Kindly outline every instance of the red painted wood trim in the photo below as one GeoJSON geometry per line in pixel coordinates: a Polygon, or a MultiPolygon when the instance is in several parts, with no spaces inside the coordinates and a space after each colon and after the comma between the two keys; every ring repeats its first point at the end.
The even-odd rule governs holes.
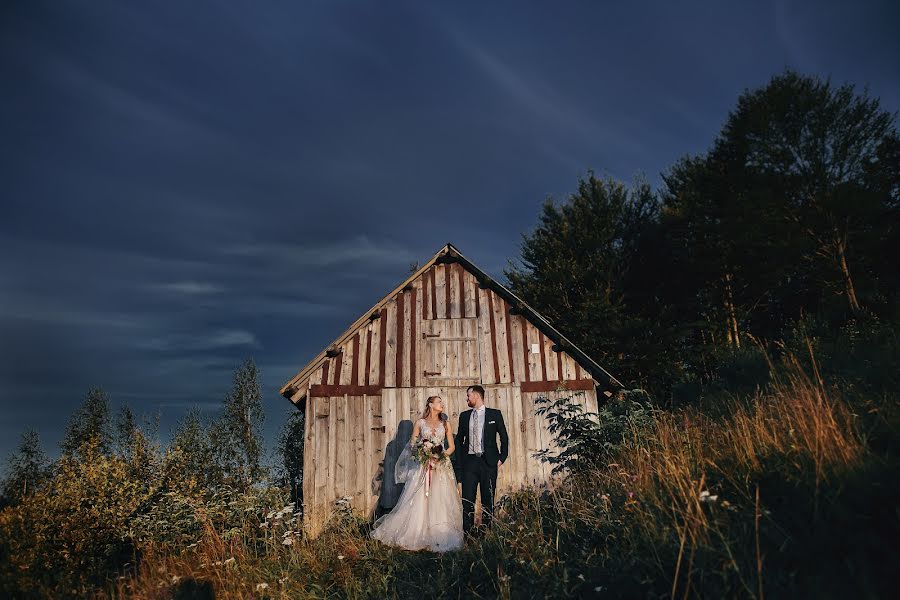
{"type": "Polygon", "coordinates": [[[416,338],[417,332],[417,314],[415,309],[417,300],[417,289],[414,287],[411,291],[411,314],[410,331],[411,335],[410,358],[410,383],[411,387],[416,387],[416,352],[417,342],[416,338]]]}
{"type": "Polygon", "coordinates": [[[385,368],[386,370],[386,344],[387,322],[387,308],[382,308],[380,319],[381,323],[380,337],[379,376],[380,384],[383,388],[385,384],[386,378],[385,368]]]}
{"type": "Polygon", "coordinates": [[[460,309],[461,317],[466,317],[465,292],[464,273],[464,269],[459,265],[454,263],[454,266],[458,274],[459,284],[460,305],[460,309]]]}
{"type": "Polygon", "coordinates": [[[496,329],[493,308],[493,292],[489,289],[487,293],[489,304],[489,311],[491,342],[493,357],[494,372],[495,376],[494,383],[500,383],[496,334],[496,329]]]}
{"type": "Polygon", "coordinates": [[[524,317],[521,319],[522,323],[522,330],[523,342],[525,374],[525,382],[530,382],[529,347],[527,340],[527,335],[528,321],[524,317]]]}
{"type": "Polygon", "coordinates": [[[445,279],[445,309],[446,313],[444,318],[451,318],[451,311],[450,274],[452,263],[445,265],[444,273],[445,279]]]}
{"type": "Polygon", "coordinates": [[[555,391],[557,387],[561,385],[570,390],[581,390],[588,391],[594,389],[596,383],[591,379],[581,379],[577,380],[553,381],[545,381],[523,382],[520,385],[521,392],[548,392],[555,391]]]}
{"type": "Polygon", "coordinates": [[[340,353],[337,355],[335,357],[336,364],[334,381],[336,386],[340,384],[340,377],[342,369],[343,355],[343,348],[340,353]]]}
{"type": "Polygon", "coordinates": [[[510,379],[513,383],[516,380],[515,375],[515,366],[513,356],[511,333],[511,319],[509,303],[503,301],[505,314],[507,348],[510,373],[510,379]]]}
{"type": "Polygon", "coordinates": [[[546,362],[544,344],[544,337],[543,332],[539,332],[539,342],[541,363],[542,373],[542,380],[547,381],[546,362]]]}
{"type": "Polygon", "coordinates": [[[398,296],[397,301],[397,349],[395,357],[395,378],[395,387],[402,387],[403,351],[403,334],[405,318],[404,309],[404,299],[405,293],[401,292],[398,296]]]}
{"type": "Polygon", "coordinates": [[[432,319],[437,319],[436,300],[436,278],[435,271],[436,267],[432,266],[429,271],[431,287],[431,291],[430,295],[432,312],[432,319]]]}
{"type": "Polygon", "coordinates": [[[349,395],[354,396],[372,395],[380,392],[383,388],[377,385],[317,385],[311,385],[309,394],[313,397],[324,397],[349,395]]]}
{"type": "Polygon", "coordinates": [[[366,360],[364,381],[367,386],[370,382],[369,381],[370,375],[372,344],[372,340],[374,327],[369,330],[367,337],[367,341],[366,360]]]}
{"type": "Polygon", "coordinates": [[[328,379],[330,359],[329,359],[324,362],[323,369],[322,383],[324,384],[328,384],[328,379]]]}
{"type": "Polygon", "coordinates": [[[360,340],[359,338],[360,334],[358,331],[353,340],[353,353],[351,378],[350,385],[358,385],[358,370],[359,360],[358,362],[359,354],[360,340]]]}

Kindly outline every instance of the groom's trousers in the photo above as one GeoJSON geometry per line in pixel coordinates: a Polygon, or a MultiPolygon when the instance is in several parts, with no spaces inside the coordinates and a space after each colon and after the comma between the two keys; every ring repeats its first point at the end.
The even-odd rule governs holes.
{"type": "Polygon", "coordinates": [[[482,525],[489,527],[492,519],[494,495],[498,473],[497,464],[489,465],[483,456],[469,455],[463,467],[462,472],[463,528],[465,532],[469,532],[474,524],[474,517],[476,494],[480,486],[482,510],[482,525]]]}

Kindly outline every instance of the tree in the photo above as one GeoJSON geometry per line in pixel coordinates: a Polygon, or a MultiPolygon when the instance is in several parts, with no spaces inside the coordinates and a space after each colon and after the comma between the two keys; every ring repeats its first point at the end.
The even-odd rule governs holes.
{"type": "Polygon", "coordinates": [[[170,444],[166,459],[166,471],[173,481],[185,484],[188,489],[198,487],[205,490],[221,480],[222,474],[214,469],[215,465],[210,437],[202,420],[199,409],[193,407],[177,425],[170,444]]]}
{"type": "Polygon", "coordinates": [[[637,342],[653,335],[652,323],[643,319],[637,306],[643,304],[631,295],[630,283],[634,280],[631,270],[645,234],[655,221],[658,208],[656,197],[646,183],[640,181],[631,189],[613,179],[599,179],[592,174],[579,180],[577,191],[559,206],[549,199],[544,203],[538,225],[532,233],[522,236],[520,265],[511,262],[504,273],[513,291],[554,323],[556,327],[586,352],[624,377],[635,379],[653,372],[647,360],[658,361],[637,342]]]}
{"type": "Polygon", "coordinates": [[[222,415],[216,422],[212,429],[211,438],[215,458],[225,477],[233,483],[248,486],[263,479],[264,471],[261,462],[263,451],[261,429],[264,418],[258,368],[251,357],[235,371],[232,389],[225,399],[222,415]]]}
{"type": "Polygon", "coordinates": [[[290,416],[282,428],[278,442],[277,450],[281,463],[282,478],[290,489],[292,502],[297,502],[302,498],[303,467],[304,457],[304,413],[295,410],[290,416]]]}
{"type": "Polygon", "coordinates": [[[820,281],[843,297],[850,311],[857,312],[864,306],[860,294],[860,278],[872,268],[867,259],[886,236],[887,216],[896,205],[896,183],[900,165],[896,159],[896,132],[894,115],[882,110],[878,99],[869,97],[866,91],[858,95],[853,85],[832,86],[829,81],[787,71],[773,78],[764,88],[743,94],[728,119],[711,153],[712,159],[725,166],[726,178],[741,172],[753,173],[754,177],[742,180],[758,186],[761,181],[774,183],[767,188],[775,193],[777,214],[790,225],[795,240],[806,243],[805,256],[809,264],[819,267],[820,281]]]}
{"type": "Polygon", "coordinates": [[[110,414],[109,401],[104,390],[98,386],[89,390],[80,408],[72,415],[61,445],[64,454],[74,456],[84,443],[95,440],[98,451],[106,455],[110,455],[113,443],[112,436],[110,429],[110,414]]]}
{"type": "Polygon", "coordinates": [[[8,474],[3,483],[3,497],[6,502],[18,503],[23,498],[34,493],[36,488],[49,474],[49,462],[42,448],[38,433],[32,429],[28,429],[23,433],[18,450],[10,456],[9,461],[8,474]]]}

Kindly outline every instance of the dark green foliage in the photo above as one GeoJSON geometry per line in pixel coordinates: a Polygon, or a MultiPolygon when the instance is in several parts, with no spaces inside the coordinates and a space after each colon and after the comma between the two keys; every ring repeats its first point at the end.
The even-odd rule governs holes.
{"type": "Polygon", "coordinates": [[[98,386],[89,390],[80,408],[71,418],[61,445],[63,453],[67,455],[75,455],[83,444],[90,442],[96,442],[96,447],[100,453],[109,455],[113,448],[113,435],[111,429],[109,400],[104,390],[98,386]]]}
{"type": "Polygon", "coordinates": [[[263,453],[263,444],[261,431],[263,419],[262,398],[259,381],[259,372],[253,359],[249,359],[234,372],[232,390],[225,399],[222,414],[210,430],[210,439],[214,461],[222,476],[222,481],[233,485],[246,487],[262,480],[265,473],[261,460],[263,453]]]}
{"type": "Polygon", "coordinates": [[[23,498],[34,493],[36,487],[42,483],[50,474],[49,461],[41,446],[38,433],[32,428],[23,433],[20,445],[16,452],[10,456],[7,476],[3,482],[0,509],[4,505],[17,503],[23,498]]]}
{"type": "Polygon", "coordinates": [[[544,449],[535,453],[536,458],[553,465],[553,473],[568,471],[574,473],[589,471],[609,462],[611,456],[627,442],[629,435],[653,423],[653,410],[649,398],[643,390],[628,390],[605,402],[597,413],[585,411],[582,391],[572,394],[562,393],[555,399],[545,396],[538,397],[535,401],[537,415],[547,420],[549,429],[557,446],[557,450],[544,449]]]}
{"type": "Polygon", "coordinates": [[[221,478],[221,474],[216,468],[213,458],[213,451],[207,426],[203,421],[199,409],[193,407],[176,426],[165,461],[167,473],[171,473],[173,481],[188,488],[198,487],[203,490],[212,489],[221,478]]]}
{"type": "Polygon", "coordinates": [[[281,478],[285,486],[289,488],[292,502],[301,502],[302,492],[304,453],[304,413],[297,411],[292,413],[284,425],[279,436],[277,451],[280,461],[281,478]]]}
{"type": "Polygon", "coordinates": [[[579,180],[577,192],[559,206],[549,199],[544,203],[539,225],[531,235],[523,236],[520,265],[511,263],[505,273],[512,290],[549,319],[588,354],[618,374],[626,374],[636,380],[653,376],[648,364],[659,365],[658,352],[664,351],[665,345],[653,346],[666,338],[666,332],[659,329],[657,311],[641,311],[646,288],[640,281],[640,251],[647,242],[658,213],[657,199],[647,184],[640,181],[631,189],[611,179],[598,179],[591,173],[587,178],[579,180]]]}

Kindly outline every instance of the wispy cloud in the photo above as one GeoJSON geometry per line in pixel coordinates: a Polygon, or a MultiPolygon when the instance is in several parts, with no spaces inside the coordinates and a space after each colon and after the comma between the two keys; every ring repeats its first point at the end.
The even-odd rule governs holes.
{"type": "MultiPolygon", "coordinates": [[[[626,114],[610,115],[606,122],[584,111],[568,97],[560,93],[539,75],[505,61],[485,46],[477,42],[446,18],[441,16],[436,19],[448,37],[461,52],[516,104],[522,106],[538,119],[555,129],[569,139],[581,139],[582,143],[612,145],[619,151],[638,153],[645,152],[646,148],[638,139],[639,129],[632,132],[622,130],[621,123],[637,126],[626,114]]],[[[561,154],[555,149],[552,158],[559,159],[561,154]]]]}
{"type": "Polygon", "coordinates": [[[355,262],[368,266],[385,266],[404,265],[418,258],[406,247],[390,241],[373,241],[366,235],[359,235],[348,239],[322,242],[314,244],[298,245],[276,243],[242,244],[227,246],[221,249],[224,254],[280,263],[288,263],[296,267],[307,267],[318,268],[334,266],[355,262]]]}
{"type": "Polygon", "coordinates": [[[180,281],[157,284],[149,284],[145,287],[152,290],[158,290],[164,292],[171,292],[176,294],[191,295],[203,295],[218,294],[224,292],[225,288],[223,286],[207,282],[191,281],[180,281]]]}
{"type": "Polygon", "coordinates": [[[188,351],[211,350],[239,346],[247,346],[260,349],[261,345],[254,334],[246,330],[234,329],[230,330],[226,329],[207,333],[191,334],[177,334],[140,341],[135,345],[142,349],[156,351],[188,351]]]}

